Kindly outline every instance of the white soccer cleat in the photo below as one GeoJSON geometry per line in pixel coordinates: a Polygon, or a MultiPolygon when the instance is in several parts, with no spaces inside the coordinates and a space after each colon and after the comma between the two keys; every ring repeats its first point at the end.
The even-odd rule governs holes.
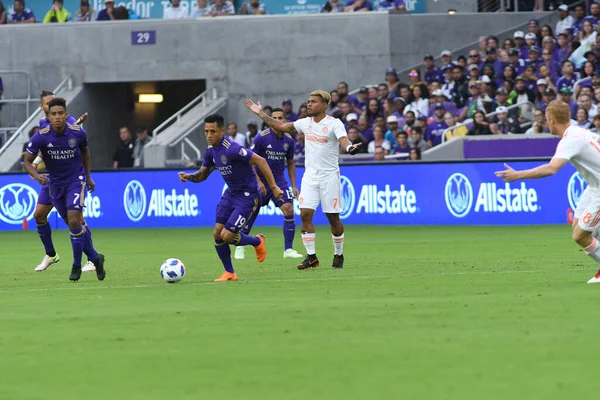
{"type": "Polygon", "coordinates": [[[284,251],[283,258],[304,258],[304,255],[303,255],[299,253],[295,250],[291,248],[284,251]]]}
{"type": "Polygon", "coordinates": [[[96,269],[94,263],[93,263],[90,261],[89,261],[83,266],[82,271],[85,272],[95,271],[96,269]]]}
{"type": "Polygon", "coordinates": [[[234,258],[240,260],[245,258],[245,247],[243,246],[237,246],[235,252],[234,258]]]}
{"type": "Polygon", "coordinates": [[[54,257],[51,257],[47,255],[46,254],[42,261],[35,269],[35,271],[42,271],[46,270],[49,266],[56,263],[60,261],[60,257],[57,253],[54,257]]]}
{"type": "Polygon", "coordinates": [[[600,283],[600,269],[596,274],[595,276],[588,280],[587,284],[596,283],[600,283]]]}

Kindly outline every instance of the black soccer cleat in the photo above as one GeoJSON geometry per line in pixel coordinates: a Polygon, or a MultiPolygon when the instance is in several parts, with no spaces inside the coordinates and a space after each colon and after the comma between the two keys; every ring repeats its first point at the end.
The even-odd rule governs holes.
{"type": "Polygon", "coordinates": [[[98,253],[98,260],[97,264],[95,264],[96,269],[96,273],[98,280],[103,281],[106,275],[106,272],[104,267],[105,257],[102,253],[98,253]]]}
{"type": "Polygon", "coordinates": [[[343,268],[344,260],[344,256],[342,255],[334,255],[332,266],[333,269],[341,269],[343,268]]]}
{"type": "Polygon", "coordinates": [[[303,270],[311,268],[315,268],[319,266],[321,266],[320,265],[319,261],[315,253],[315,255],[307,255],[303,262],[296,267],[300,270],[303,270]]]}
{"type": "Polygon", "coordinates": [[[80,264],[79,266],[73,265],[72,268],[71,273],[69,277],[69,280],[73,281],[77,281],[79,280],[81,276],[82,270],[80,264]]]}

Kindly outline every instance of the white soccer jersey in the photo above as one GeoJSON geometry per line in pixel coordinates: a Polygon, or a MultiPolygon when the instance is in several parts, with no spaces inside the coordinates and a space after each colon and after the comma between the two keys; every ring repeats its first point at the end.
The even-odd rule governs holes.
{"type": "Polygon", "coordinates": [[[600,189],[600,142],[599,144],[600,135],[593,133],[586,129],[574,126],[570,126],[565,132],[559,143],[554,157],[569,160],[592,189],[600,189]]]}
{"type": "Polygon", "coordinates": [[[338,119],[330,116],[327,116],[318,123],[314,121],[312,117],[303,118],[294,122],[295,129],[305,135],[305,174],[314,179],[325,179],[332,174],[339,172],[339,138],[348,136],[342,122],[338,119]]]}

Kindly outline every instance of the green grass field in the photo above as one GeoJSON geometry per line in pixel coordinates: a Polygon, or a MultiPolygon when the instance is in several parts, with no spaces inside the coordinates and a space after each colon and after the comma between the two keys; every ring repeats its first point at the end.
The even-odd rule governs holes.
{"type": "MultiPolygon", "coordinates": [[[[333,243],[326,227],[317,229],[317,246],[322,265],[318,270],[296,271],[296,260],[283,260],[281,229],[266,229],[269,257],[259,265],[248,248],[246,260],[235,263],[240,281],[221,284],[211,283],[222,272],[208,230],[94,230],[96,247],[107,255],[107,280],[98,283],[94,273],[84,273],[80,282],[68,282],[71,252],[66,231],[53,232],[56,248],[64,261],[39,274],[33,271],[43,254],[36,232],[0,233],[1,258],[0,281],[0,400],[40,399],[140,399],[567,399],[594,399],[600,322],[597,309],[600,286],[585,284],[598,268],[570,240],[570,227],[564,226],[498,228],[478,227],[349,227],[346,231],[346,267],[341,271],[330,270],[333,243]],[[179,257],[187,266],[186,278],[178,284],[165,284],[159,276],[159,264],[168,257],[179,257]]],[[[298,236],[294,247],[303,250],[298,236]]]]}

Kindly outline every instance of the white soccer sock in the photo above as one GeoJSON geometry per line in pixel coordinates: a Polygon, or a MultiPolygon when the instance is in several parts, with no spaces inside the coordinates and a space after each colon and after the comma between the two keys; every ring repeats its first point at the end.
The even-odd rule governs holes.
{"type": "Polygon", "coordinates": [[[308,256],[309,255],[315,255],[316,252],[315,247],[315,240],[316,234],[314,233],[304,233],[304,231],[301,235],[303,243],[305,247],[308,256]]]}
{"type": "Polygon", "coordinates": [[[336,236],[332,234],[332,238],[334,246],[334,255],[341,255],[343,254],[344,234],[343,232],[340,236],[336,236]]]}
{"type": "Polygon", "coordinates": [[[596,262],[596,263],[600,265],[600,244],[596,238],[594,238],[592,242],[589,246],[584,249],[586,254],[596,262]]]}

